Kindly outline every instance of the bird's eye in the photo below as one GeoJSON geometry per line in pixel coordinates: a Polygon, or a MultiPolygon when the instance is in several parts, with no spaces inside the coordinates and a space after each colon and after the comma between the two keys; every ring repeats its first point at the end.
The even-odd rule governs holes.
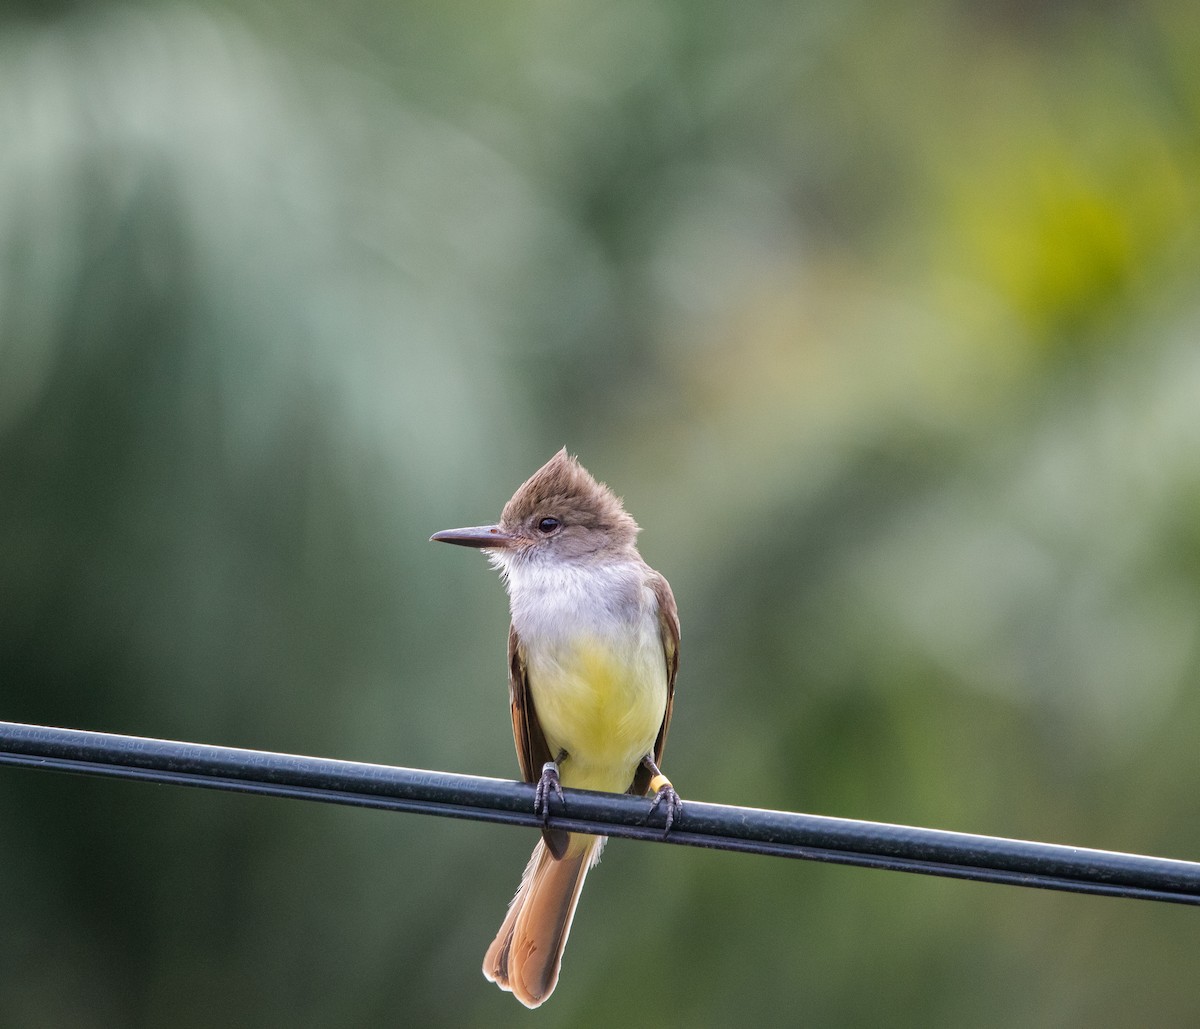
{"type": "Polygon", "coordinates": [[[546,517],[539,521],[537,527],[539,531],[544,534],[550,534],[561,526],[559,519],[552,517],[546,517]]]}

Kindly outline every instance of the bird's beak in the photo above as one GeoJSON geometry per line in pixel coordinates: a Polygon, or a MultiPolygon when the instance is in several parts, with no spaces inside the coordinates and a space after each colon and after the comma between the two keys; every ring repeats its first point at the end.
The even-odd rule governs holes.
{"type": "Polygon", "coordinates": [[[456,545],[484,549],[509,549],[516,545],[518,538],[506,532],[497,525],[485,525],[440,531],[430,537],[430,541],[444,542],[456,545]]]}

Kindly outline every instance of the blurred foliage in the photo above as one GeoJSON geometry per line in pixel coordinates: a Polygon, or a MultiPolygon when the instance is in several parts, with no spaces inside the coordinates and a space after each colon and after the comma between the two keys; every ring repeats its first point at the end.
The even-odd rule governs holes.
{"type": "MultiPolygon", "coordinates": [[[[498,775],[514,775],[504,675],[505,599],[483,561],[425,545],[430,531],[492,517],[522,478],[564,443],[620,491],[645,528],[642,552],[673,581],[684,625],[683,665],[667,768],[686,796],[1193,858],[1199,857],[1200,583],[1200,11],[1195,4],[925,4],[414,3],[10,4],[0,52],[0,718],[498,775]]],[[[483,980],[477,966],[522,870],[531,835],[482,826],[9,770],[0,775],[0,874],[8,901],[0,949],[0,1011],[12,1026],[524,1025],[530,1016],[483,980]]],[[[1200,1017],[1192,911],[618,842],[589,881],[557,994],[536,1018],[550,1025],[1193,1026],[1200,1017]]]]}

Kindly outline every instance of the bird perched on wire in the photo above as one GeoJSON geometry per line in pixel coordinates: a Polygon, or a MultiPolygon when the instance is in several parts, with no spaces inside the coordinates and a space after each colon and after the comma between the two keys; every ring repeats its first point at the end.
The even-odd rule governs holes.
{"type": "Polygon", "coordinates": [[[599,858],[606,838],[568,832],[549,823],[551,797],[563,798],[562,787],[640,794],[655,792],[654,807],[664,806],[667,833],[682,809],[678,795],[659,767],[672,711],[680,635],[676,604],[667,579],[646,564],[636,548],[637,524],[610,489],[593,478],[564,448],[522,485],[504,507],[499,523],[437,532],[432,540],[482,549],[502,575],[509,594],[512,621],[508,644],[512,725],[522,776],[535,785],[535,809],[542,815],[544,827],[501,928],[484,957],[483,974],[532,1009],[548,999],[557,982],[563,952],[586,874],[599,858]]]}

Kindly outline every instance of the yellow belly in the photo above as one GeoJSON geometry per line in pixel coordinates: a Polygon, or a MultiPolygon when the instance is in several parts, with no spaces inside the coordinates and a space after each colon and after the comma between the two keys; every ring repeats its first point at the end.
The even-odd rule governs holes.
{"type": "Polygon", "coordinates": [[[648,636],[615,646],[611,641],[592,638],[577,638],[527,654],[528,683],[537,715],[552,754],[565,750],[568,756],[559,769],[563,786],[622,793],[630,786],[641,759],[652,750],[664,716],[667,693],[666,665],[660,640],[648,636]]]}

